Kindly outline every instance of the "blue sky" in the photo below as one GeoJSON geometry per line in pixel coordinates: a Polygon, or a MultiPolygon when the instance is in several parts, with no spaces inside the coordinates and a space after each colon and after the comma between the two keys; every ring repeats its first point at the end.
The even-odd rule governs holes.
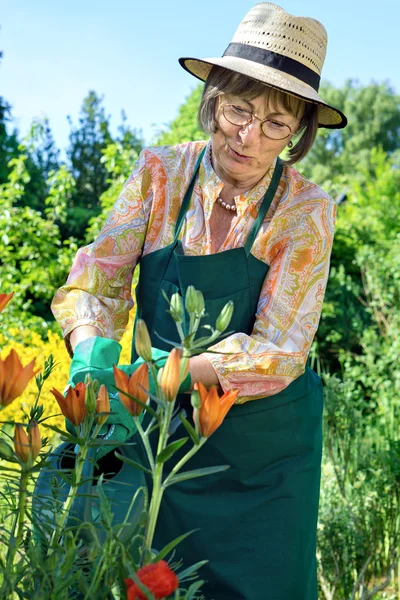
{"type": "MultiPolygon", "coordinates": [[[[175,117],[178,106],[198,82],[179,66],[177,59],[181,56],[207,57],[221,55],[242,18],[255,2],[247,0],[173,0],[168,1],[106,0],[0,0],[0,48],[3,52],[3,60],[0,66],[0,93],[12,106],[12,111],[21,134],[25,134],[33,117],[48,116],[58,146],[66,147],[68,130],[67,114],[76,122],[83,98],[92,89],[104,96],[104,105],[114,128],[120,123],[120,111],[125,109],[129,124],[141,130],[148,144],[157,130],[175,117]]],[[[279,5],[292,14],[314,17],[322,22],[328,31],[329,43],[323,78],[338,86],[350,77],[364,83],[387,80],[400,94],[399,40],[400,0],[334,0],[282,0],[279,5]]]]}

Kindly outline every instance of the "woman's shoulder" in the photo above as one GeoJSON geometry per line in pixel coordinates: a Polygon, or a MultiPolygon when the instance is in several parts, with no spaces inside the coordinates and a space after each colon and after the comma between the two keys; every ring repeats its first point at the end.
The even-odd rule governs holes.
{"type": "Polygon", "coordinates": [[[317,184],[308,179],[296,169],[292,165],[284,164],[283,177],[283,183],[285,188],[283,198],[297,202],[315,201],[319,199],[324,203],[335,203],[331,196],[317,184]]]}
{"type": "Polygon", "coordinates": [[[170,175],[175,172],[181,172],[182,169],[190,168],[195,162],[200,152],[207,145],[207,140],[202,140],[198,141],[193,141],[182,143],[176,145],[156,146],[149,146],[142,151],[142,155],[147,167],[151,170],[154,168],[164,167],[166,171],[170,175]]]}

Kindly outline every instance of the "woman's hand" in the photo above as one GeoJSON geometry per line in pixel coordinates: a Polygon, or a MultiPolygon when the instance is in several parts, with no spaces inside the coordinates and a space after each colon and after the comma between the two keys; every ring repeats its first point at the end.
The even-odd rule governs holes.
{"type": "Polygon", "coordinates": [[[192,390],[195,382],[200,382],[207,387],[209,387],[212,385],[219,385],[219,380],[214,369],[211,364],[209,360],[203,355],[199,355],[190,358],[189,365],[189,369],[192,380],[192,390]]]}

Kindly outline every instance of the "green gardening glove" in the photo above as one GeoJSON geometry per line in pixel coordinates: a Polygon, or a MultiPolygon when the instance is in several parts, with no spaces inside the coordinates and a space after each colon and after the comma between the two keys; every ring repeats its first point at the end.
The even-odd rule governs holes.
{"type": "MultiPolygon", "coordinates": [[[[136,433],[136,426],[133,418],[119,401],[118,394],[116,390],[114,376],[114,371],[113,367],[109,367],[98,372],[96,376],[100,385],[104,383],[109,391],[110,401],[110,410],[114,413],[109,416],[106,423],[100,431],[100,435],[106,440],[115,441],[116,445],[107,445],[100,447],[97,453],[96,459],[100,458],[126,441],[136,433]]],[[[158,370],[164,366],[170,353],[152,347],[152,357],[158,370]]],[[[142,358],[138,358],[132,365],[121,365],[117,367],[130,376],[145,362],[142,358]]],[[[192,381],[189,372],[180,387],[179,393],[184,393],[190,390],[192,381]]],[[[150,395],[155,395],[156,388],[154,379],[150,369],[149,374],[149,390],[150,395]]],[[[143,411],[140,416],[141,421],[144,416],[143,411]]]]}
{"type": "MultiPolygon", "coordinates": [[[[73,387],[79,382],[84,382],[86,375],[90,374],[93,379],[97,379],[100,385],[105,384],[110,395],[110,415],[100,431],[100,437],[106,440],[116,441],[116,445],[106,445],[99,447],[96,456],[96,461],[113,450],[133,436],[136,431],[136,426],[133,418],[120,403],[118,395],[115,391],[115,385],[113,373],[113,365],[117,364],[121,351],[120,344],[110,339],[94,336],[77,344],[71,364],[68,385],[73,387]]],[[[70,433],[75,434],[75,429],[67,420],[67,429],[70,433]]],[[[129,375],[134,371],[133,365],[128,365],[129,375]]]]}

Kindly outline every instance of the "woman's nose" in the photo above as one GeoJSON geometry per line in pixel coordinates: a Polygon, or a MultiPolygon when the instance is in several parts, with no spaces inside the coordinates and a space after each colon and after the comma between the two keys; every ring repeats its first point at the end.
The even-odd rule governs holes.
{"type": "Polygon", "coordinates": [[[238,134],[243,144],[250,145],[254,142],[258,140],[259,136],[262,135],[260,124],[254,118],[250,123],[244,126],[239,130],[238,134]]]}

